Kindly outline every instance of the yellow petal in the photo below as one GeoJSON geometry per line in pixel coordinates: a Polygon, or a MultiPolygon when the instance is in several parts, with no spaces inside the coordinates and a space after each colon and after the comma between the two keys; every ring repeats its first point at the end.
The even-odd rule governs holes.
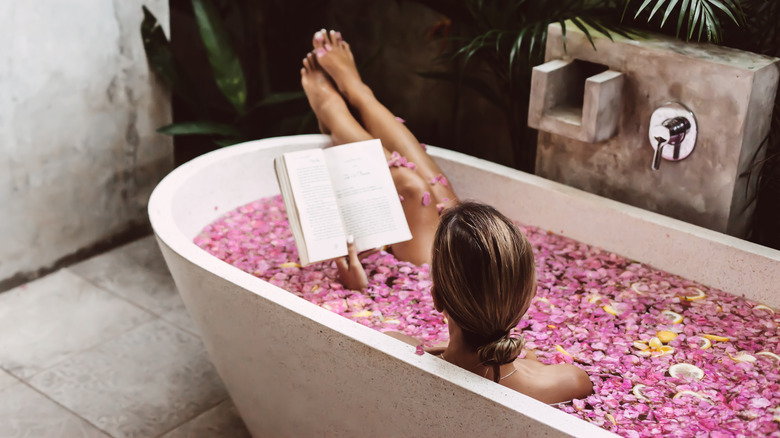
{"type": "Polygon", "coordinates": [[[616,309],[611,305],[606,305],[602,307],[605,312],[612,315],[617,315],[618,313],[616,309]]]}
{"type": "Polygon", "coordinates": [[[658,337],[653,337],[649,342],[649,347],[654,349],[658,349],[662,347],[663,344],[662,343],[658,337]]]}
{"type": "Polygon", "coordinates": [[[661,348],[652,351],[651,356],[655,357],[659,357],[664,355],[673,353],[675,348],[667,346],[662,346],[661,348]]]}
{"type": "Polygon", "coordinates": [[[638,384],[633,387],[632,392],[637,398],[642,400],[649,401],[650,401],[643,393],[644,388],[647,386],[642,384],[638,384]]]}
{"type": "Polygon", "coordinates": [[[694,287],[689,287],[688,290],[696,293],[696,295],[684,296],[680,297],[687,301],[692,301],[702,299],[706,297],[706,295],[701,289],[694,287]]]}
{"type": "Polygon", "coordinates": [[[652,351],[649,349],[645,350],[635,352],[635,354],[640,355],[638,356],[648,357],[652,355],[652,351]]]}
{"type": "Polygon", "coordinates": [[[690,364],[684,363],[678,363],[670,366],[669,370],[669,374],[674,378],[681,377],[694,378],[700,381],[704,376],[704,371],[698,367],[690,364]]]}
{"type": "Polygon", "coordinates": [[[563,354],[571,357],[571,353],[570,355],[561,345],[555,345],[556,350],[563,354]]]}
{"type": "Polygon", "coordinates": [[[731,355],[731,353],[728,353],[729,357],[730,357],[734,360],[740,362],[747,362],[751,363],[756,361],[757,359],[753,356],[744,352],[740,352],[735,355],[731,355]]]}
{"type": "Polygon", "coordinates": [[[767,351],[763,351],[761,352],[757,352],[756,355],[758,355],[770,357],[780,362],[780,356],[772,352],[767,351]]]}
{"type": "Polygon", "coordinates": [[[547,327],[551,329],[553,329],[558,328],[554,325],[549,325],[548,323],[547,327]]]}
{"type": "Polygon", "coordinates": [[[368,310],[364,310],[362,311],[357,313],[352,316],[359,318],[362,317],[370,317],[373,313],[372,311],[368,310]]]}
{"type": "Polygon", "coordinates": [[[617,424],[615,419],[611,414],[607,413],[606,416],[612,424],[616,426],[617,424]]]}
{"type": "Polygon", "coordinates": [[[301,266],[300,264],[293,262],[288,262],[280,265],[281,268],[300,268],[301,266]]]}
{"type": "Polygon", "coordinates": [[[636,282],[631,284],[631,288],[638,294],[643,296],[644,292],[640,290],[639,291],[639,287],[643,285],[643,284],[639,282],[636,282]]]}
{"type": "Polygon", "coordinates": [[[632,345],[636,348],[640,350],[646,350],[650,348],[649,346],[644,343],[640,341],[634,341],[632,345]]]}
{"type": "Polygon", "coordinates": [[[661,342],[665,344],[672,341],[673,340],[678,336],[676,333],[670,331],[664,330],[657,332],[657,337],[661,342]]]}
{"type": "Polygon", "coordinates": [[[771,312],[773,315],[775,312],[776,311],[772,308],[768,306],[761,304],[760,304],[753,307],[754,310],[765,310],[771,312]]]}
{"type": "Polygon", "coordinates": [[[395,319],[388,319],[384,321],[387,324],[400,325],[401,322],[399,320],[395,319]]]}
{"type": "Polygon", "coordinates": [[[729,341],[731,339],[728,337],[721,336],[709,334],[704,334],[703,337],[708,339],[712,341],[725,342],[729,341]]]}
{"type": "Polygon", "coordinates": [[[319,285],[317,284],[316,284],[312,287],[311,292],[313,292],[319,289],[319,285]]]}
{"type": "Polygon", "coordinates": [[[704,400],[712,404],[713,402],[708,398],[705,396],[697,392],[688,390],[684,390],[677,393],[673,396],[673,399],[676,399],[684,395],[687,395],[699,398],[700,399],[704,400]]]}
{"type": "Polygon", "coordinates": [[[702,337],[701,338],[701,345],[698,347],[701,349],[707,349],[711,347],[711,342],[709,339],[702,337]]]}
{"type": "Polygon", "coordinates": [[[592,295],[588,300],[589,303],[594,304],[594,303],[603,301],[603,299],[601,296],[597,295],[592,295]]]}
{"type": "Polygon", "coordinates": [[[683,319],[682,315],[679,314],[670,310],[665,310],[661,312],[662,316],[667,319],[670,323],[675,324],[682,323],[683,319]]]}

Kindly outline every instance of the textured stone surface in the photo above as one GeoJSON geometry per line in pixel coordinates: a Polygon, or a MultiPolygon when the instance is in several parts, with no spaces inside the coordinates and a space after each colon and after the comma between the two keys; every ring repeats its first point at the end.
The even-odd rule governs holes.
{"type": "Polygon", "coordinates": [[[26,378],[63,360],[76,353],[100,344],[153,318],[151,314],[80,278],[67,270],[61,271],[4,293],[0,294],[0,367],[21,378],[26,378]]]}
{"type": "Polygon", "coordinates": [[[71,413],[24,384],[19,383],[0,390],[0,438],[55,437],[107,438],[109,436],[97,429],[84,420],[71,413]]]}
{"type": "Polygon", "coordinates": [[[164,435],[162,438],[181,438],[214,437],[247,438],[252,438],[237,412],[235,407],[232,402],[228,400],[192,420],[187,423],[164,435]]]}
{"type": "Polygon", "coordinates": [[[536,171],[538,175],[584,190],[715,230],[742,237],[747,233],[753,206],[750,202],[755,192],[755,173],[751,180],[740,176],[750,165],[753,158],[760,160],[763,154],[755,152],[768,131],[779,71],[776,59],[706,44],[686,44],[662,37],[652,40],[632,41],[617,37],[614,44],[604,37],[595,36],[595,52],[580,30],[567,25],[567,52],[563,52],[560,25],[550,26],[545,60],[573,58],[599,64],[624,73],[621,119],[616,137],[597,143],[585,143],[550,132],[540,132],[536,171]],[[689,157],[679,162],[662,161],[658,172],[650,169],[653,153],[648,137],[649,121],[653,110],[669,101],[679,101],[692,110],[698,123],[699,135],[695,148],[689,157]]]}
{"type": "Polygon", "coordinates": [[[151,190],[172,165],[172,149],[170,139],[153,131],[170,121],[169,96],[149,73],[139,31],[142,14],[141,5],[146,4],[167,27],[168,3],[163,0],[80,0],[64,2],[55,0],[29,2],[11,0],[0,2],[0,39],[6,43],[0,54],[0,143],[4,146],[0,159],[0,202],[3,213],[0,232],[0,280],[50,266],[59,259],[146,221],[146,203],[151,190]]]}
{"type": "Polygon", "coordinates": [[[225,391],[198,338],[160,320],[156,320],[132,330],[96,348],[73,356],[54,367],[40,373],[30,379],[30,384],[42,393],[116,437],[152,437],[157,436],[185,422],[226,399],[225,391]]]}

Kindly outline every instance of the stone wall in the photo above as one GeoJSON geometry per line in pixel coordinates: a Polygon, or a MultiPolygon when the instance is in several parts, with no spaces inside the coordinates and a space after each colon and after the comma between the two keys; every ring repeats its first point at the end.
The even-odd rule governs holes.
{"type": "Polygon", "coordinates": [[[170,139],[154,132],[156,128],[170,122],[170,101],[166,91],[149,72],[139,31],[143,3],[164,23],[168,23],[168,5],[166,0],[40,0],[36,1],[6,0],[0,3],[0,41],[5,42],[0,57],[0,211],[0,291],[48,270],[73,255],[144,226],[147,222],[146,204],[152,188],[172,167],[172,148],[170,139]]]}
{"type": "MultiPolygon", "coordinates": [[[[536,169],[538,175],[587,191],[738,237],[746,237],[755,206],[757,167],[750,176],[746,173],[755,164],[761,162],[765,149],[759,146],[769,132],[772,111],[780,70],[777,59],[714,45],[686,43],[661,36],[632,40],[616,37],[614,42],[600,35],[594,36],[596,51],[581,31],[570,24],[566,30],[567,51],[563,49],[561,27],[556,23],[549,28],[545,61],[573,59],[597,64],[623,75],[620,98],[611,103],[619,108],[616,135],[602,141],[586,142],[560,130],[542,126],[539,135],[536,169]],[[689,157],[677,162],[662,160],[658,170],[650,170],[654,152],[648,136],[651,113],[669,101],[681,103],[693,112],[698,130],[695,147],[689,157]]],[[[532,89],[532,101],[545,99],[538,89],[532,89]]]]}

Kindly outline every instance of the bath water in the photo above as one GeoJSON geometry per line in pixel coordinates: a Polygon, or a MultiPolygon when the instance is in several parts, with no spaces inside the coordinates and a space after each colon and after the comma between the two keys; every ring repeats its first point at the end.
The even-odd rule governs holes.
{"type": "MultiPolygon", "coordinates": [[[[780,314],[765,306],[705,286],[539,228],[520,226],[534,247],[538,277],[538,291],[529,310],[518,326],[526,340],[526,348],[535,350],[538,360],[545,363],[574,363],[587,371],[595,387],[593,396],[558,405],[559,409],[627,437],[664,436],[780,436],[780,337],[778,333],[780,314]]],[[[197,245],[220,259],[315,304],[380,331],[396,330],[419,339],[428,347],[447,340],[448,333],[442,315],[434,310],[430,293],[429,267],[400,262],[384,250],[362,260],[370,283],[362,293],[345,289],[338,281],[333,262],[318,263],[303,268],[298,265],[298,256],[280,196],[257,200],[228,213],[204,229],[194,240],[197,245]]]]}

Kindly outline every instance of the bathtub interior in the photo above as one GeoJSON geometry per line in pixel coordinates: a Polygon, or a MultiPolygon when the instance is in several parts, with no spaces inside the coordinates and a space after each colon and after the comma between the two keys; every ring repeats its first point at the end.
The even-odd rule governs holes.
{"type": "MultiPolygon", "coordinates": [[[[288,432],[293,421],[298,433],[327,430],[356,435],[371,431],[388,436],[387,423],[404,424],[393,431],[408,434],[428,429],[465,436],[467,431],[490,430],[495,434],[523,430],[534,436],[551,435],[611,436],[606,431],[429,356],[415,356],[410,347],[296,297],[212,257],[191,242],[200,230],[222,214],[256,199],[279,193],[270,159],[281,152],[328,145],[328,136],[302,136],[253,142],[206,155],[176,170],[159,186],[150,202],[150,218],[178,287],[211,356],[248,428],[256,435],[272,432],[288,432]],[[318,407],[332,405],[334,399],[340,403],[326,415],[316,412],[318,407]],[[317,382],[312,375],[329,372],[329,382],[317,382]],[[321,361],[315,368],[300,358],[318,357],[321,361]],[[317,388],[316,395],[303,396],[303,386],[317,388]],[[439,415],[440,407],[458,405],[445,416],[439,415]],[[396,375],[404,376],[403,383],[383,377],[396,375]],[[262,354],[245,345],[262,346],[262,354]],[[256,371],[267,369],[274,370],[271,376],[256,371]]],[[[779,299],[771,292],[780,268],[778,252],[753,245],[509,169],[449,151],[433,148],[429,149],[463,197],[477,199],[493,204],[518,221],[554,231],[735,294],[753,277],[755,299],[776,307],[779,299]],[[728,261],[726,268],[708,266],[728,261]]]]}
{"type": "Polygon", "coordinates": [[[192,238],[205,226],[224,213],[256,199],[279,193],[270,160],[282,151],[326,146],[330,138],[323,136],[299,136],[294,138],[268,139],[218,151],[199,158],[172,172],[155,190],[149,204],[150,218],[161,248],[185,304],[213,362],[245,423],[254,436],[362,436],[369,434],[384,436],[420,436],[434,434],[461,436],[491,435],[550,436],[616,436],[609,432],[428,355],[417,356],[412,347],[310,303],[223,262],[195,246],[192,238]]]}

